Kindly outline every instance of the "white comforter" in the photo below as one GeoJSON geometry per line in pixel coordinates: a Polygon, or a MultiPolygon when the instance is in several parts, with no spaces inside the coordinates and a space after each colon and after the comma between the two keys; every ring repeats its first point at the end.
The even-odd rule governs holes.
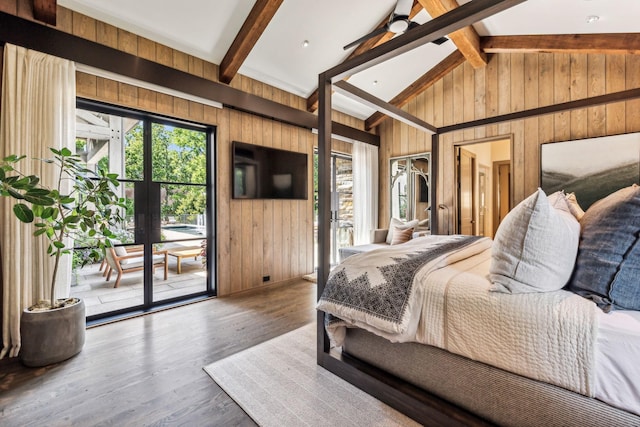
{"type": "Polygon", "coordinates": [[[441,269],[422,279],[429,282],[427,299],[428,309],[423,310],[421,322],[416,335],[416,341],[438,347],[524,376],[560,386],[588,396],[594,397],[594,356],[597,327],[596,306],[591,302],[573,293],[565,291],[513,295],[489,291],[492,283],[486,278],[490,262],[490,249],[450,267],[441,269]]]}
{"type": "MultiPolygon", "coordinates": [[[[349,308],[320,302],[318,308],[345,320],[328,326],[329,335],[340,345],[341,329],[347,326],[361,327],[395,342],[413,341],[431,345],[522,375],[569,389],[588,396],[594,396],[594,347],[597,329],[596,307],[592,302],[566,291],[515,295],[491,292],[491,284],[487,278],[490,260],[490,240],[484,239],[463,251],[430,263],[415,274],[409,317],[404,326],[393,332],[363,318],[352,317],[349,308]]],[[[386,248],[365,254],[355,255],[347,259],[352,264],[371,264],[371,259],[384,259],[386,248]]],[[[394,256],[400,256],[396,247],[394,256]]],[[[408,246],[406,250],[416,250],[408,246]]]]}

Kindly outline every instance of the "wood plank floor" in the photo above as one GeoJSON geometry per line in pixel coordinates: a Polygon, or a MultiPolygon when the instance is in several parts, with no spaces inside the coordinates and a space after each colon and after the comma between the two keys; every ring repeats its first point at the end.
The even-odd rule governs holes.
{"type": "Polygon", "coordinates": [[[14,359],[0,360],[0,426],[131,426],[154,425],[219,426],[256,425],[210,378],[202,369],[205,365],[302,326],[315,320],[316,285],[301,279],[291,284],[279,285],[242,295],[210,300],[88,329],[83,352],[68,361],[45,368],[26,368],[14,359]]]}

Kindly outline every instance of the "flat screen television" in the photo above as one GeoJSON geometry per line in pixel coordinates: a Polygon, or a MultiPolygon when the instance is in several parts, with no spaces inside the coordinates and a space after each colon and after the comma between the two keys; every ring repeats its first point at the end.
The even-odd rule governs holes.
{"type": "Polygon", "coordinates": [[[308,157],[306,153],[302,153],[249,144],[237,141],[232,141],[232,161],[233,165],[232,192],[234,199],[307,199],[308,167],[308,157]]]}

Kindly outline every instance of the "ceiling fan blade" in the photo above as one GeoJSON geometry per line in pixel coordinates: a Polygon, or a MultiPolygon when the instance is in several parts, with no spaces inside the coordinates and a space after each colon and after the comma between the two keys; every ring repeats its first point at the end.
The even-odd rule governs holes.
{"type": "MultiPolygon", "coordinates": [[[[441,45],[450,39],[444,36],[439,38],[432,41],[430,42],[437,45],[441,45]]],[[[411,21],[407,30],[408,31],[420,26],[421,25],[414,21],[411,21]]]]}
{"type": "Polygon", "coordinates": [[[378,28],[374,30],[368,34],[350,43],[343,47],[344,50],[347,50],[358,45],[367,40],[376,36],[384,33],[388,31],[386,24],[385,26],[378,28]]]}
{"type": "Polygon", "coordinates": [[[449,40],[448,38],[444,36],[432,41],[431,43],[438,45],[441,45],[449,40]]]}
{"type": "Polygon", "coordinates": [[[397,3],[393,13],[393,16],[403,16],[407,17],[410,15],[412,7],[413,7],[413,0],[397,0],[397,3]]]}

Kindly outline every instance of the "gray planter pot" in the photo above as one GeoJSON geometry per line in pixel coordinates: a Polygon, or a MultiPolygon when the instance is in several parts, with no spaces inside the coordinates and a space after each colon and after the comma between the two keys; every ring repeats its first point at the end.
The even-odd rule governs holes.
{"type": "Polygon", "coordinates": [[[84,300],[80,300],[76,304],[51,310],[39,312],[32,312],[24,310],[21,317],[21,358],[24,365],[30,367],[39,367],[63,361],[79,353],[84,345],[86,324],[84,300]]]}

